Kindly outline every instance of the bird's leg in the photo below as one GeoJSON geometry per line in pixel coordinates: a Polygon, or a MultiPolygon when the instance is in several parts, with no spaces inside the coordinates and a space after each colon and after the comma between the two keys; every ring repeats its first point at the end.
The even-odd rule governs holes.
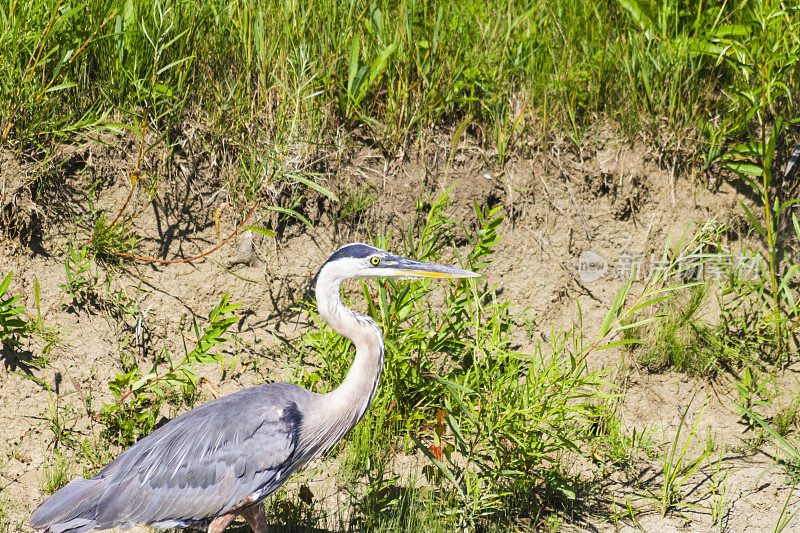
{"type": "Polygon", "coordinates": [[[208,533],[222,533],[226,528],[233,520],[236,516],[236,512],[232,512],[217,517],[213,519],[208,528],[208,533]]]}
{"type": "Polygon", "coordinates": [[[241,516],[245,519],[252,529],[254,533],[267,533],[267,521],[262,504],[257,505],[240,511],[241,516]]]}

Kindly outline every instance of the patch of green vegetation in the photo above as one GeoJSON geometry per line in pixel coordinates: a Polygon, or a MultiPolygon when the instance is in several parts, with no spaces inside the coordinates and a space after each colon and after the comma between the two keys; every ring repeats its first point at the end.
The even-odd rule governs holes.
{"type": "Polygon", "coordinates": [[[370,188],[365,186],[358,189],[354,192],[347,194],[339,204],[337,216],[340,221],[357,221],[362,216],[369,206],[373,204],[377,198],[376,194],[370,191],[370,188]]]}
{"type": "Polygon", "coordinates": [[[62,452],[57,451],[50,455],[48,459],[42,466],[42,491],[46,496],[54,493],[67,484],[70,479],[70,468],[71,460],[65,456],[62,452]]]}
{"type": "Polygon", "coordinates": [[[795,390],[796,392],[794,396],[790,398],[789,404],[780,408],[774,416],[773,421],[775,425],[775,429],[779,435],[786,437],[791,431],[800,429],[800,382],[795,390]]]}
{"type": "Polygon", "coordinates": [[[0,496],[0,533],[4,533],[12,531],[13,523],[8,515],[7,508],[7,501],[4,496],[0,496]]]}
{"type": "Polygon", "coordinates": [[[500,167],[517,140],[532,135],[546,140],[562,129],[578,144],[603,114],[633,133],[645,127],[672,149],[700,153],[704,166],[738,164],[735,154],[756,121],[762,133],[778,116],[797,117],[798,104],[790,89],[797,84],[796,58],[800,49],[798,7],[771,0],[733,4],[717,0],[695,4],[625,0],[594,5],[572,0],[549,2],[445,2],[434,6],[418,1],[359,0],[351,4],[316,0],[298,10],[281,4],[262,5],[251,0],[221,10],[215,3],[180,0],[127,1],[108,5],[82,0],[67,11],[43,0],[24,0],[0,12],[5,30],[0,37],[0,141],[32,146],[92,130],[118,127],[111,119],[121,115],[141,139],[150,127],[170,138],[171,126],[201,114],[209,117],[216,142],[226,138],[247,146],[254,127],[268,131],[273,144],[283,148],[306,138],[315,140],[344,126],[367,137],[386,153],[392,153],[409,138],[420,138],[428,125],[447,125],[475,132],[497,148],[500,167]],[[674,134],[690,131],[692,142],[681,142],[674,134]]]}
{"type": "Polygon", "coordinates": [[[717,526],[719,531],[722,531],[723,519],[730,511],[729,477],[733,469],[724,467],[722,462],[723,458],[723,450],[720,450],[716,461],[711,461],[710,456],[706,456],[706,461],[710,474],[709,487],[707,491],[708,501],[708,508],[711,515],[712,525],[717,526]]]}
{"type": "Polygon", "coordinates": [[[18,296],[5,297],[11,282],[13,271],[8,273],[0,284],[0,346],[4,350],[13,350],[19,348],[23,339],[29,336],[31,327],[30,323],[27,319],[24,306],[17,304],[22,296],[18,296]]]}
{"type": "MultiPolygon", "coordinates": [[[[747,248],[734,252],[722,243],[721,235],[729,229],[712,221],[702,227],[698,236],[700,247],[682,258],[683,268],[680,275],[691,282],[684,291],[674,291],[671,297],[662,301],[647,319],[641,314],[629,318],[623,331],[623,338],[628,348],[636,354],[637,361],[653,372],[662,372],[673,369],[692,375],[714,378],[722,372],[739,379],[749,379],[741,373],[768,365],[778,367],[788,363],[798,347],[789,324],[796,324],[800,313],[794,294],[798,281],[798,268],[792,257],[784,253],[785,271],[779,279],[778,308],[774,307],[770,279],[769,260],[757,252],[747,248]]],[[[796,235],[788,235],[781,238],[792,238],[796,235]]]]}
{"type": "Polygon", "coordinates": [[[703,306],[707,297],[708,287],[703,284],[697,284],[690,288],[683,302],[673,299],[662,305],[660,320],[640,334],[641,345],[637,353],[637,361],[653,372],[661,372],[669,368],[673,368],[691,375],[711,375],[717,371],[717,353],[714,349],[717,343],[714,330],[702,320],[703,306]]]}
{"type": "Polygon", "coordinates": [[[96,288],[99,278],[99,273],[91,270],[91,258],[88,247],[84,246],[76,249],[71,243],[68,248],[68,254],[64,262],[67,283],[59,286],[72,300],[67,307],[86,307],[92,304],[96,305],[99,298],[96,288]]]}
{"type": "Polygon", "coordinates": [[[98,259],[110,264],[120,264],[125,258],[120,254],[131,255],[136,253],[138,245],[141,239],[132,229],[130,220],[117,221],[111,224],[107,221],[105,212],[100,212],[95,219],[93,230],[88,247],[98,259]]]}
{"type": "Polygon", "coordinates": [[[683,411],[675,435],[670,443],[665,448],[662,458],[662,470],[661,485],[658,497],[658,507],[663,517],[669,510],[681,504],[684,496],[683,489],[691,475],[702,465],[712,451],[707,446],[698,457],[690,459],[687,454],[693,439],[698,441],[697,430],[698,425],[701,421],[708,402],[702,407],[682,445],[680,444],[685,420],[694,397],[683,411]]]}
{"type": "MultiPolygon", "coordinates": [[[[112,268],[105,269],[93,259],[97,257],[89,243],[77,248],[71,242],[68,246],[68,252],[64,260],[66,283],[58,285],[69,300],[62,305],[69,311],[76,312],[82,310],[91,314],[99,311],[121,322],[136,315],[139,311],[137,302],[129,296],[127,291],[123,288],[114,286],[119,276],[112,268]]],[[[111,264],[107,260],[103,263],[107,266],[111,264]]],[[[141,282],[137,290],[141,291],[141,282]]],[[[47,340],[48,336],[42,335],[47,340]]]]}
{"type": "Polygon", "coordinates": [[[34,298],[36,309],[36,317],[32,316],[27,313],[25,306],[17,304],[21,300],[21,295],[6,297],[14,271],[7,274],[0,285],[0,357],[7,368],[13,371],[20,369],[24,371],[22,375],[38,382],[39,380],[32,375],[32,369],[45,366],[49,352],[52,348],[61,338],[58,332],[44,325],[41,314],[39,285],[38,280],[34,280],[34,298]],[[29,348],[30,342],[25,343],[29,346],[23,349],[23,341],[29,341],[32,335],[36,335],[45,342],[40,355],[29,348]]]}
{"type": "MultiPolygon", "coordinates": [[[[364,487],[364,491],[346,494],[354,507],[354,513],[340,505],[333,509],[323,509],[319,495],[313,494],[306,484],[290,482],[264,503],[269,523],[280,523],[284,531],[298,533],[321,529],[354,532],[361,531],[394,532],[398,531],[446,533],[453,530],[446,516],[449,511],[449,502],[438,497],[438,491],[410,475],[405,476],[391,475],[371,486],[364,487]]],[[[497,525],[486,523],[482,531],[503,531],[497,525]]]]}
{"type": "Polygon", "coordinates": [[[770,380],[769,375],[763,376],[753,367],[745,367],[739,380],[735,385],[736,390],[739,396],[739,404],[748,409],[756,406],[768,404],[771,399],[768,387],[770,380]]]}
{"type": "Polygon", "coordinates": [[[194,364],[222,363],[224,356],[211,350],[229,340],[223,336],[230,326],[240,319],[230,315],[242,304],[228,304],[228,294],[221,296],[220,301],[211,312],[206,325],[201,329],[195,318],[192,322],[193,340],[194,347],[190,349],[185,343],[185,355],[176,365],[166,348],[151,362],[147,371],[135,359],[107,385],[116,399],[115,402],[104,404],[97,418],[103,424],[102,437],[110,443],[125,446],[131,445],[154,429],[163,404],[171,404],[176,408],[184,404],[192,407],[197,398],[199,382],[194,364]]]}
{"type": "Polygon", "coordinates": [[[658,456],[659,452],[657,444],[653,441],[654,429],[649,427],[642,430],[635,427],[628,429],[623,427],[619,415],[610,409],[605,414],[605,418],[597,425],[597,429],[604,437],[603,441],[597,444],[597,450],[594,454],[593,461],[599,468],[600,475],[604,476],[620,469],[629,475],[635,475],[641,461],[658,456]]]}

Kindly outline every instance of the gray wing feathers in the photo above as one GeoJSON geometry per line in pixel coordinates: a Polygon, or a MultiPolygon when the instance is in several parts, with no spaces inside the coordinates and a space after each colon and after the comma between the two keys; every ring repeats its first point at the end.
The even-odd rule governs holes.
{"type": "Polygon", "coordinates": [[[293,468],[291,459],[295,450],[302,415],[298,405],[303,405],[310,393],[295,386],[281,383],[250,388],[205,404],[180,416],[125,451],[90,480],[78,478],[42,503],[32,514],[31,525],[37,529],[47,528],[54,533],[75,533],[96,527],[142,523],[149,523],[166,527],[201,522],[239,507],[252,495],[263,498],[283,483],[293,468]]]}
{"type": "Polygon", "coordinates": [[[75,518],[50,529],[53,533],[72,532],[78,533],[91,529],[97,525],[96,521],[81,516],[92,504],[101,489],[101,483],[95,480],[87,480],[79,477],[74,479],[45,502],[50,505],[41,504],[32,514],[30,521],[31,526],[36,529],[41,529],[60,521],[65,517],[75,518]],[[59,498],[54,497],[59,494],[59,498]]]}

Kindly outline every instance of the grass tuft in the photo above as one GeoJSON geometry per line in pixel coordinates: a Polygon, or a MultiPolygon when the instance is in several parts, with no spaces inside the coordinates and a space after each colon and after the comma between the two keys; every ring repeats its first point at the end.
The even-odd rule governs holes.
{"type": "Polygon", "coordinates": [[[116,222],[110,225],[104,212],[100,212],[95,219],[91,238],[88,245],[96,257],[103,262],[111,264],[119,264],[124,259],[120,254],[132,255],[136,253],[141,237],[137,236],[133,230],[130,221],[116,222]]]}

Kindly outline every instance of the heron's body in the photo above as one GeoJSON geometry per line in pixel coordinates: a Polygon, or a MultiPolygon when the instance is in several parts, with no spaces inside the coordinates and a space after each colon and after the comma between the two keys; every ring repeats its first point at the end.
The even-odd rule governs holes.
{"type": "Polygon", "coordinates": [[[100,529],[144,523],[160,528],[209,525],[209,531],[221,532],[237,514],[243,515],[258,533],[266,528],[260,502],[284,483],[292,473],[342,439],[366,413],[378,387],[384,359],[384,343],[378,327],[372,319],[346,308],[340,299],[342,281],[357,276],[426,275],[438,277],[467,277],[475,274],[457,269],[405,260],[364,244],[343,246],[323,266],[317,275],[316,291],[319,313],[334,330],[352,340],[357,350],[351,369],[339,387],[327,394],[318,394],[289,383],[274,383],[252,387],[209,402],[183,414],[123,452],[92,479],[77,478],[42,503],[31,515],[31,526],[55,533],[79,533],[95,528],[100,529]]]}

